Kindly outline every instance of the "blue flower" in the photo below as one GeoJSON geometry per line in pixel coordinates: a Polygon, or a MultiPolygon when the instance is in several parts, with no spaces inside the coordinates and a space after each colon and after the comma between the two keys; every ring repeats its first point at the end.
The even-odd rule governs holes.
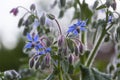
{"type": "Polygon", "coordinates": [[[51,51],[51,47],[50,49],[49,47],[45,49],[39,52],[38,51],[38,55],[46,54],[47,53],[51,51]]]}
{"type": "Polygon", "coordinates": [[[40,43],[39,40],[39,35],[37,35],[31,36],[28,32],[27,37],[28,41],[24,48],[36,48],[34,49],[39,50],[40,48],[44,48],[43,47],[40,43]]]}
{"type": "Polygon", "coordinates": [[[82,30],[80,31],[85,31],[86,28],[85,28],[87,20],[86,21],[82,21],[80,20],[75,24],[74,24],[71,26],[69,28],[67,32],[68,33],[72,32],[74,35],[78,35],[79,31],[82,30]]]}

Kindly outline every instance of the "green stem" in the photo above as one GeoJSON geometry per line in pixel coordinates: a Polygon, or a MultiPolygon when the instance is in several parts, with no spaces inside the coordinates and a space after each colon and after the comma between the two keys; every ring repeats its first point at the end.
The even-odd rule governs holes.
{"type": "Polygon", "coordinates": [[[106,31],[104,29],[100,36],[95,46],[88,57],[87,62],[86,60],[85,66],[91,67],[93,63],[93,61],[94,61],[97,54],[97,52],[101,44],[104,37],[106,33],[106,31]]]}
{"type": "Polygon", "coordinates": [[[86,39],[85,33],[84,30],[81,34],[81,40],[84,45],[85,45],[86,39]]]}
{"type": "Polygon", "coordinates": [[[58,63],[59,75],[59,80],[63,80],[62,71],[61,70],[60,59],[59,58],[58,63]]]}
{"type": "Polygon", "coordinates": [[[62,31],[59,23],[56,18],[55,21],[57,24],[59,29],[60,35],[62,35],[62,31]]]}
{"type": "Polygon", "coordinates": [[[98,27],[97,27],[93,37],[93,45],[95,42],[98,29],[98,27]]]}

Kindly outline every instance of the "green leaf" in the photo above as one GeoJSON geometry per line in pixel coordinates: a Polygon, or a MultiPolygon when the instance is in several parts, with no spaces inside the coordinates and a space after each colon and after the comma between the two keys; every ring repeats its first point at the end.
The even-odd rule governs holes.
{"type": "Polygon", "coordinates": [[[67,39],[67,44],[69,49],[70,49],[73,54],[74,51],[74,45],[72,40],[71,39],[67,39]]]}
{"type": "Polygon", "coordinates": [[[94,68],[88,68],[82,65],[80,65],[81,72],[82,76],[82,80],[112,80],[111,76],[107,74],[101,72],[94,68]]]}
{"type": "Polygon", "coordinates": [[[47,14],[47,17],[52,20],[56,19],[54,18],[56,17],[52,14],[47,14]]]}
{"type": "Polygon", "coordinates": [[[104,4],[100,6],[95,9],[98,10],[106,8],[106,5],[104,4]]]}
{"type": "Polygon", "coordinates": [[[21,18],[20,19],[18,23],[18,24],[19,29],[22,25],[24,20],[23,17],[21,18]]]}

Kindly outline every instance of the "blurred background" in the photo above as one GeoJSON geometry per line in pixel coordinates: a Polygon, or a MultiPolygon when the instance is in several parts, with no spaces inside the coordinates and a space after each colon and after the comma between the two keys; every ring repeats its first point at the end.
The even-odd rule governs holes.
{"type": "MultiPolygon", "coordinates": [[[[22,9],[19,10],[19,14],[16,17],[9,13],[12,8],[19,6],[23,6],[28,9],[29,9],[29,7],[33,2],[36,5],[39,12],[41,15],[43,12],[47,12],[55,14],[55,16],[58,16],[59,14],[59,8],[57,7],[53,8],[55,9],[50,9],[51,4],[53,4],[54,0],[8,0],[1,0],[0,7],[0,25],[0,71],[3,71],[12,69],[19,70],[17,69],[21,67],[20,66],[24,64],[28,64],[29,59],[28,59],[27,55],[23,53],[23,48],[25,43],[24,41],[24,37],[22,35],[22,28],[18,28],[17,25],[20,18],[24,13],[26,11],[22,9]]],[[[70,8],[65,14],[63,18],[59,19],[59,21],[61,25],[63,30],[66,30],[70,24],[70,20],[72,19],[73,11],[75,9],[70,8]]],[[[95,0],[86,0],[87,3],[89,3],[89,7],[93,7],[92,6],[95,0]]],[[[117,4],[117,12],[120,12],[120,1],[118,0],[116,0],[117,4]]],[[[106,0],[102,0],[104,4],[105,1],[106,0]]],[[[103,15],[99,16],[100,17],[103,15]]]]}

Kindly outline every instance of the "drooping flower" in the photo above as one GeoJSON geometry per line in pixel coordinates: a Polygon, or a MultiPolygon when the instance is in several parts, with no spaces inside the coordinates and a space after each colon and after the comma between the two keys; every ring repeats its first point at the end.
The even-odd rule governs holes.
{"type": "Polygon", "coordinates": [[[35,35],[35,33],[32,37],[28,32],[27,37],[28,41],[24,48],[35,48],[36,50],[40,50],[39,49],[44,47],[40,44],[39,39],[39,35],[35,35]]]}
{"type": "Polygon", "coordinates": [[[12,12],[14,16],[18,16],[17,15],[19,11],[18,10],[18,8],[13,8],[10,12],[11,14],[12,12]]]}
{"type": "Polygon", "coordinates": [[[78,35],[78,34],[80,30],[83,31],[87,28],[85,28],[87,20],[86,21],[82,21],[80,20],[75,24],[74,24],[71,26],[69,28],[67,32],[68,33],[72,32],[74,35],[78,35]]]}

